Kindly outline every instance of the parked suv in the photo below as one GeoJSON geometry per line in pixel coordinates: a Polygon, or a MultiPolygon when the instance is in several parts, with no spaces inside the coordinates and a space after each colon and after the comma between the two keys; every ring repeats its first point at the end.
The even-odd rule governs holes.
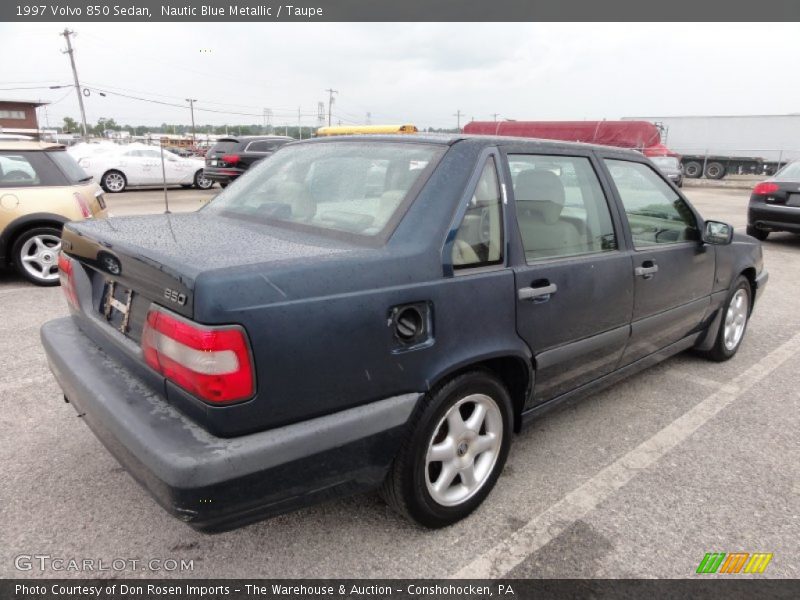
{"type": "Polygon", "coordinates": [[[0,140],[0,265],[13,264],[21,275],[34,284],[45,286],[59,284],[57,261],[61,246],[61,229],[67,221],[106,216],[106,207],[102,191],[65,150],[64,146],[33,141],[0,140]]]}
{"type": "Polygon", "coordinates": [[[283,145],[294,140],[290,137],[278,136],[241,136],[237,137],[228,137],[219,139],[209,150],[206,155],[204,174],[206,178],[220,183],[220,187],[225,187],[256,163],[270,155],[283,145]]]}
{"type": "Polygon", "coordinates": [[[599,389],[690,347],[719,362],[733,356],[740,347],[753,306],[767,281],[759,242],[717,221],[706,221],[645,157],[631,150],[515,138],[409,135],[319,139],[291,144],[257,166],[248,176],[198,212],[121,218],[71,224],[65,229],[63,274],[71,316],[44,324],[42,338],[50,366],[65,395],[104,444],[170,513],[202,530],[222,530],[324,499],[376,488],[397,511],[422,525],[441,528],[466,516],[488,496],[505,463],[514,433],[551,407],[599,389]]]}
{"type": "Polygon", "coordinates": [[[766,240],[770,232],[784,232],[800,233],[800,161],[795,161],[785,166],[770,178],[757,184],[752,191],[748,208],[748,216],[747,233],[760,240],[766,240]]]}

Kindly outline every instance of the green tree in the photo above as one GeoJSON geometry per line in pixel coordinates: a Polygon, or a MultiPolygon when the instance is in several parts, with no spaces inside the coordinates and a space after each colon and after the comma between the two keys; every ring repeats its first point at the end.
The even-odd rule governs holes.
{"type": "Polygon", "coordinates": [[[63,128],[65,133],[79,132],[80,128],[79,123],[70,117],[64,117],[63,122],[63,128]]]}

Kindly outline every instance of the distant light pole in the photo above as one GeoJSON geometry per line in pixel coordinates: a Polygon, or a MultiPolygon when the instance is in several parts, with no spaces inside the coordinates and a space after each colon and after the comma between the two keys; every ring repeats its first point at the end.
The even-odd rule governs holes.
{"type": "Polygon", "coordinates": [[[191,116],[192,138],[193,146],[196,146],[196,135],[195,128],[194,111],[193,106],[197,99],[188,98],[185,100],[189,103],[191,116]]]}
{"type": "Polygon", "coordinates": [[[331,119],[332,115],[331,110],[332,104],[334,100],[333,97],[334,94],[338,94],[338,91],[333,89],[325,89],[329,93],[328,114],[328,126],[331,126],[331,119]]]}

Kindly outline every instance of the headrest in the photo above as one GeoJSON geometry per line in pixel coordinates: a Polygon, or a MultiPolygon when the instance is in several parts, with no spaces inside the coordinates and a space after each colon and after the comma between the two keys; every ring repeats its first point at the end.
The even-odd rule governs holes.
{"type": "Polygon", "coordinates": [[[546,223],[552,224],[558,221],[565,202],[565,192],[564,187],[559,177],[551,171],[545,170],[528,169],[520,172],[517,176],[514,188],[515,198],[520,210],[538,213],[546,223]]]}
{"type": "Polygon", "coordinates": [[[292,181],[282,181],[275,186],[275,199],[279,202],[285,203],[291,205],[292,217],[303,220],[310,220],[316,214],[317,208],[316,202],[304,184],[292,181]]]}

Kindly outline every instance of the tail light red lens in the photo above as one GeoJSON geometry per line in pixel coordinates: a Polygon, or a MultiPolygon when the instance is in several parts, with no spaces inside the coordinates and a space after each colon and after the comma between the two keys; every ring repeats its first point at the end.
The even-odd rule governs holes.
{"type": "Polygon", "coordinates": [[[761,182],[754,187],[752,193],[756,195],[768,195],[776,192],[781,188],[778,184],[770,182],[761,182]]]}
{"type": "Polygon", "coordinates": [[[239,162],[240,160],[240,156],[235,154],[227,154],[222,156],[222,160],[226,163],[231,164],[235,164],[239,162]]]}
{"type": "Polygon", "coordinates": [[[74,194],[74,198],[83,217],[88,218],[92,216],[92,213],[88,204],[83,196],[80,193],[76,192],[74,194]]]}
{"type": "Polygon", "coordinates": [[[253,367],[246,335],[241,327],[206,327],[169,314],[158,308],[152,308],[148,314],[141,341],[143,353],[148,365],[190,393],[210,403],[221,404],[244,400],[252,396],[255,392],[253,367]]]}
{"type": "Polygon", "coordinates": [[[79,303],[74,280],[74,262],[62,252],[58,258],[59,278],[63,292],[69,305],[75,309],[79,309],[79,303]]]}

